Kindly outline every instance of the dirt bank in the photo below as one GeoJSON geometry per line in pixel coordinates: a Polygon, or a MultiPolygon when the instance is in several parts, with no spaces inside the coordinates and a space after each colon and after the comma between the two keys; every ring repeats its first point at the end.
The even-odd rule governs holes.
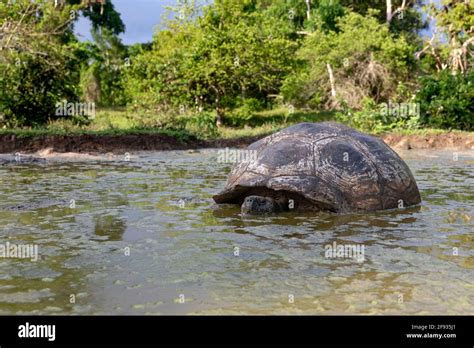
{"type": "Polygon", "coordinates": [[[250,137],[235,139],[202,141],[204,140],[191,139],[184,141],[175,138],[171,136],[160,134],[144,134],[142,135],[86,135],[52,136],[18,137],[14,135],[0,135],[0,153],[13,153],[17,152],[32,153],[47,149],[60,153],[68,152],[89,153],[121,153],[129,151],[146,151],[181,150],[201,148],[222,147],[240,147],[245,146],[257,140],[260,137],[250,137]]]}
{"type": "MultiPolygon", "coordinates": [[[[120,135],[116,136],[90,135],[52,136],[18,137],[14,135],[0,135],[0,153],[13,153],[17,152],[32,153],[47,149],[53,152],[63,153],[67,152],[88,153],[122,153],[130,151],[144,151],[181,150],[203,148],[234,147],[244,147],[262,137],[247,137],[235,139],[203,140],[192,139],[182,141],[170,136],[159,134],[147,134],[143,135],[120,135]]],[[[409,135],[387,134],[381,137],[387,144],[395,149],[403,150],[418,149],[474,149],[474,133],[448,132],[447,133],[427,135],[409,135]]]]}
{"type": "Polygon", "coordinates": [[[381,136],[384,142],[395,149],[407,150],[416,149],[456,149],[460,150],[465,149],[470,149],[474,150],[474,133],[448,132],[447,133],[426,135],[410,135],[388,134],[381,136]]]}

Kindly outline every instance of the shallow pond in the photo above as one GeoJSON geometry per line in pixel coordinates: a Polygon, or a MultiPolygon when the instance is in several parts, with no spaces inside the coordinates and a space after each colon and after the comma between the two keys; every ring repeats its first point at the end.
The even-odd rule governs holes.
{"type": "Polygon", "coordinates": [[[77,158],[51,158],[48,164],[11,164],[0,167],[0,246],[37,246],[38,258],[0,257],[0,314],[330,314],[474,314],[474,152],[460,152],[453,157],[453,151],[410,151],[402,155],[410,167],[418,183],[423,201],[422,207],[365,214],[339,215],[327,213],[311,214],[284,214],[279,216],[242,218],[237,207],[215,207],[210,197],[222,188],[231,165],[218,163],[216,150],[134,153],[129,157],[77,158]],[[326,253],[330,247],[355,246],[362,257],[326,253]]]}

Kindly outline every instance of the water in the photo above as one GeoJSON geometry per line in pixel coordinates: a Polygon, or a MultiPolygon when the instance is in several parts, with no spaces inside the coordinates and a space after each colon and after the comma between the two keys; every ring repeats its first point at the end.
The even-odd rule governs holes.
{"type": "Polygon", "coordinates": [[[0,167],[0,244],[38,245],[39,260],[0,257],[0,314],[360,314],[474,314],[474,152],[459,153],[455,162],[452,152],[408,152],[403,155],[417,180],[423,200],[422,207],[366,214],[338,215],[328,213],[312,214],[285,214],[277,216],[242,218],[237,207],[214,207],[211,196],[223,187],[230,165],[217,163],[216,150],[136,153],[127,161],[122,158],[54,158],[46,165],[17,164],[0,167]],[[364,246],[363,259],[326,257],[326,247],[334,244],[364,246]]]}

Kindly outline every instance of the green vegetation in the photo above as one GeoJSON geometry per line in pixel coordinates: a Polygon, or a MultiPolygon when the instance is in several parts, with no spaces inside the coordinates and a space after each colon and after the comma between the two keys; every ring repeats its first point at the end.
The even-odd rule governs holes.
{"type": "Polygon", "coordinates": [[[453,128],[470,130],[474,130],[474,70],[464,74],[453,75],[446,71],[442,71],[440,74],[423,78],[420,90],[417,95],[417,99],[421,106],[421,115],[423,115],[420,121],[424,124],[441,128],[453,128]]]}
{"type": "MultiPolygon", "coordinates": [[[[326,111],[320,112],[296,110],[291,116],[286,109],[277,109],[255,113],[249,121],[254,126],[234,127],[224,125],[212,132],[204,132],[193,123],[185,124],[184,128],[178,126],[167,128],[159,127],[152,125],[156,120],[156,116],[139,114],[132,114],[125,109],[102,109],[98,111],[95,119],[87,125],[79,125],[69,120],[60,120],[51,122],[45,126],[30,128],[26,127],[18,128],[6,128],[0,129],[0,135],[14,135],[21,138],[44,136],[89,135],[99,136],[104,135],[167,135],[183,141],[194,139],[206,140],[219,139],[229,139],[262,136],[270,134],[298,122],[317,122],[330,120],[347,121],[339,118],[342,114],[326,111]]],[[[433,135],[445,133],[446,129],[434,128],[421,128],[417,129],[400,127],[389,129],[382,127],[376,127],[368,130],[363,127],[358,127],[373,134],[382,134],[390,130],[391,133],[403,135],[433,135]]],[[[348,124],[357,127],[352,121],[348,124]]],[[[456,131],[462,133],[464,131],[456,131]]]]}
{"type": "MultiPolygon", "coordinates": [[[[296,122],[314,122],[334,119],[333,112],[296,112],[290,117],[287,109],[278,109],[255,113],[249,121],[254,126],[236,127],[224,126],[209,130],[203,129],[196,116],[188,118],[186,117],[176,118],[173,124],[166,127],[158,125],[156,115],[133,113],[123,108],[99,109],[95,118],[86,125],[80,125],[68,119],[63,119],[52,121],[41,127],[6,128],[0,129],[0,134],[16,134],[20,136],[49,135],[63,135],[94,134],[98,135],[143,134],[174,134],[180,137],[184,135],[201,139],[212,138],[231,138],[241,136],[252,136],[266,134],[296,122]]],[[[204,120],[206,126],[209,124],[204,120]]]]}
{"type": "Polygon", "coordinates": [[[290,75],[285,81],[282,92],[286,100],[295,105],[313,108],[337,108],[342,105],[346,105],[352,108],[361,108],[364,98],[370,97],[378,103],[399,98],[397,85],[409,80],[410,75],[416,69],[412,55],[414,49],[413,45],[407,42],[404,36],[397,37],[391,34],[387,25],[379,23],[375,16],[376,12],[370,11],[366,17],[356,13],[350,13],[337,19],[335,27],[338,31],[329,31],[317,30],[306,38],[298,52],[299,56],[305,63],[298,73],[290,75]],[[334,81],[333,89],[328,76],[331,69],[334,81]]]}
{"type": "Polygon", "coordinates": [[[229,137],[266,134],[293,123],[304,121],[336,120],[368,132],[414,132],[432,128],[470,130],[474,128],[474,93],[473,83],[474,11],[471,3],[459,0],[444,0],[442,9],[432,5],[422,8],[438,21],[432,38],[419,36],[419,29],[426,27],[417,1],[377,1],[357,2],[341,0],[216,0],[205,6],[197,0],[180,1],[176,7],[170,7],[151,43],[124,46],[117,35],[126,29],[111,1],[87,0],[67,0],[56,6],[52,1],[0,0],[0,124],[2,131],[27,136],[34,134],[105,134],[155,132],[202,138],[229,137]],[[93,24],[93,42],[79,42],[71,30],[80,13],[89,17],[93,24]],[[81,106],[88,102],[95,107],[87,112],[81,106]],[[64,105],[64,111],[58,113],[59,105],[64,105]]]}
{"type": "Polygon", "coordinates": [[[45,123],[55,115],[55,104],[63,98],[77,100],[75,88],[79,77],[73,66],[74,56],[66,42],[71,42],[72,33],[68,26],[72,19],[71,13],[76,13],[78,6],[71,6],[55,9],[45,0],[41,0],[35,3],[21,1],[12,3],[5,1],[0,2],[0,26],[2,30],[0,46],[0,106],[0,113],[3,117],[3,122],[8,126],[36,125],[45,123]]]}

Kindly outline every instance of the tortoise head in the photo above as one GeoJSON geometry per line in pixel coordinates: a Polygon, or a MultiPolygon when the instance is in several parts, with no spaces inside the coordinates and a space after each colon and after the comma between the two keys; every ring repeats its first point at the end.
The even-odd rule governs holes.
{"type": "Polygon", "coordinates": [[[268,214],[277,213],[286,210],[287,203],[287,199],[284,197],[272,197],[252,195],[251,196],[247,196],[241,206],[241,210],[242,214],[247,215],[253,215],[268,214]]]}

